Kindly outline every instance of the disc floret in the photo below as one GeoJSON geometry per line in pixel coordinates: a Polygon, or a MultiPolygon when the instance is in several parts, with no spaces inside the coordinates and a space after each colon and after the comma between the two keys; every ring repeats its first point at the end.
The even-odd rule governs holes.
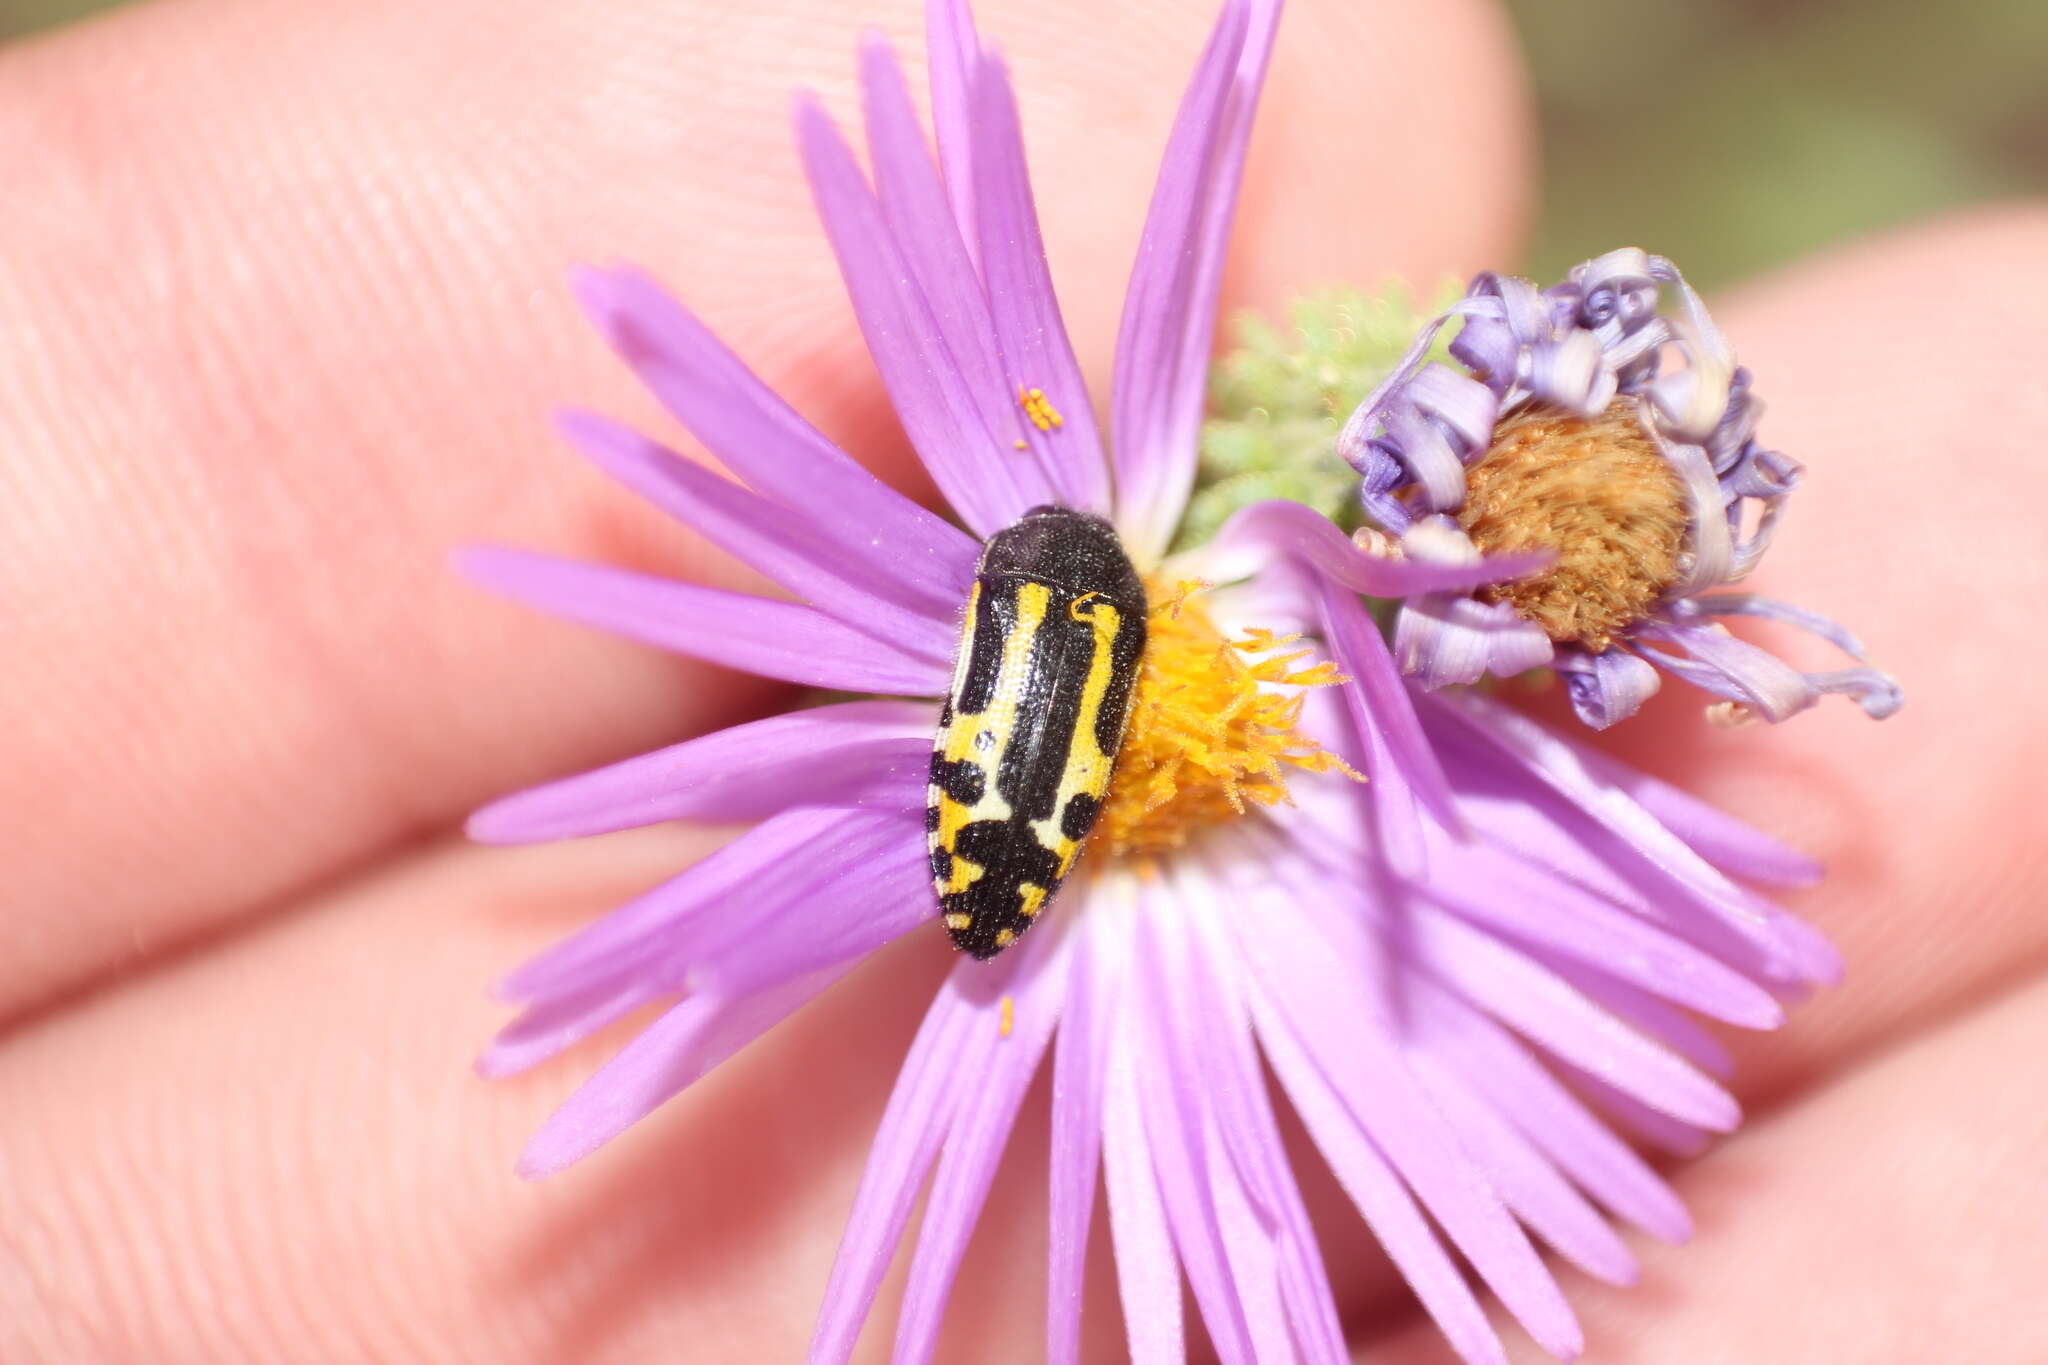
{"type": "Polygon", "coordinates": [[[1287,650],[1299,637],[1251,627],[1227,637],[1196,596],[1203,584],[1183,583],[1176,586],[1153,585],[1147,648],[1126,733],[1093,840],[1097,852],[1112,856],[1149,855],[1179,847],[1198,830],[1235,819],[1254,807],[1285,803],[1289,772],[1352,772],[1340,759],[1297,730],[1306,688],[1340,685],[1348,681],[1329,660],[1311,662],[1312,650],[1287,650]]]}

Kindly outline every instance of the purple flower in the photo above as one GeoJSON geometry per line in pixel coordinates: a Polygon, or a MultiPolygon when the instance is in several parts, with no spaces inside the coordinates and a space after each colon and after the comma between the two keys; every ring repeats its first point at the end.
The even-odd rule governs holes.
{"type": "Polygon", "coordinates": [[[1477,696],[1411,691],[1361,598],[1467,592],[1537,565],[1528,556],[1445,564],[1369,555],[1319,515],[1288,502],[1251,506],[1191,559],[1161,560],[1190,490],[1219,273],[1250,123],[1278,17],[1278,0],[1227,2],[1172,131],[1124,311],[1107,455],[1045,271],[1009,81],[957,0],[934,0],[929,31],[940,168],[932,165],[893,54],[873,43],[861,57],[873,186],[815,104],[798,114],[804,161],[876,362],[914,444],[966,531],[906,501],[833,447],[656,286],[626,268],[581,274],[577,291],[611,342],[671,412],[738,476],[726,481],[599,417],[570,416],[563,431],[600,465],[801,599],[775,601],[505,550],[471,552],[467,570],[511,596],[657,645],[797,684],[872,695],[741,725],[501,800],[473,817],[473,836],[500,843],[575,837],[666,820],[758,821],[746,834],[515,972],[503,992],[524,1009],[480,1061],[493,1076],[522,1070],[653,1001],[669,1005],[546,1122],[520,1163],[536,1177],[587,1156],[904,933],[942,933],[926,854],[925,781],[979,541],[1044,501],[1107,514],[1154,593],[1144,675],[1096,838],[1040,929],[988,963],[961,957],[932,1004],[889,1101],[824,1298],[810,1359],[847,1360],[926,1181],[931,1181],[896,1329],[898,1360],[929,1361],[962,1256],[1024,1094],[1042,1066],[1053,1070],[1047,1358],[1076,1359],[1086,1241],[1102,1175],[1133,1360],[1181,1359],[1183,1276],[1223,1360],[1347,1358],[1337,1313],[1266,1086],[1268,1069],[1418,1295],[1468,1361],[1504,1358],[1459,1256],[1548,1350],[1569,1357],[1581,1337],[1536,1244],[1614,1283],[1637,1272],[1610,1218],[1677,1240],[1689,1224],[1671,1189],[1613,1130],[1682,1152],[1738,1122],[1721,1049],[1683,1010],[1755,1029],[1778,1024],[1783,1000],[1837,972],[1829,945],[1750,888],[1812,881],[1816,868],[1730,819],[1477,696]]]}
{"type": "Polygon", "coordinates": [[[1395,632],[1402,668],[1432,688],[1551,664],[1562,675],[1579,718],[1598,729],[1627,718],[1658,688],[1660,668],[1725,699],[1722,718],[1781,720],[1832,692],[1850,695],[1874,718],[1889,716],[1903,701],[1897,683],[1869,663],[1857,639],[1826,617],[1749,593],[1707,594],[1748,575],[1763,555],[1802,467],[1756,439],[1761,403],[1700,299],[1669,260],[1624,248],[1574,267],[1562,282],[1540,292],[1531,281],[1488,273],[1419,336],[1404,360],[1350,418],[1338,449],[1362,473],[1364,509],[1412,556],[1438,562],[1470,562],[1485,552],[1544,549],[1555,555],[1551,568],[1521,583],[1470,594],[1430,594],[1401,608],[1395,632]],[[1839,647],[1857,666],[1806,673],[1729,634],[1719,621],[1728,616],[1755,616],[1800,627],[1839,647]],[[1423,362],[1437,335],[1454,317],[1464,322],[1448,349],[1455,365],[1423,362]]]}

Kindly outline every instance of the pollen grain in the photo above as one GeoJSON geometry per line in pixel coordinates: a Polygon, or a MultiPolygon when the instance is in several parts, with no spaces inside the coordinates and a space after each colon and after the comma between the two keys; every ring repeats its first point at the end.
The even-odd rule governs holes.
{"type": "Polygon", "coordinates": [[[1025,415],[1039,431],[1048,433],[1063,427],[1064,419],[1040,387],[1027,388],[1020,384],[1017,390],[1016,398],[1025,415]]]}

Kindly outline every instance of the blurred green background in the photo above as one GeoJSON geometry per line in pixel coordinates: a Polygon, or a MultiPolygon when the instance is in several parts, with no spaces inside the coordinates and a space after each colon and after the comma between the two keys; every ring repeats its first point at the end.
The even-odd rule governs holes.
{"type": "MultiPolygon", "coordinates": [[[[1954,206],[2048,190],[2048,0],[1506,0],[1529,57],[1541,105],[1545,159],[1541,207],[1527,267],[1542,277],[1624,240],[1675,257],[1701,286],[1711,288],[1841,238],[1954,206]]],[[[112,0],[0,0],[0,40],[105,8],[112,0]]]]}

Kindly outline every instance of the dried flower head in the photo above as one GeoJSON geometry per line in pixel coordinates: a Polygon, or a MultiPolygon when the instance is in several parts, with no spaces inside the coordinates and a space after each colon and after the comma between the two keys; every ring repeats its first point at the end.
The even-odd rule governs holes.
{"type": "Polygon", "coordinates": [[[1410,554],[1449,563],[1500,550],[1546,551],[1553,562],[1524,581],[1470,595],[1435,595],[1402,608],[1395,646],[1404,668],[1432,688],[1551,664],[1565,678],[1576,713],[1590,726],[1604,727],[1633,714],[1658,687],[1660,667],[1728,701],[1719,713],[1781,720],[1829,693],[1849,694],[1874,718],[1896,711],[1902,694],[1845,629],[1816,614],[1751,594],[1709,594],[1748,575],[1762,557],[1802,468],[1756,439],[1761,404],[1701,301],[1670,261],[1625,248],[1583,263],[1548,290],[1514,277],[1486,274],[1421,333],[1404,360],[1356,410],[1339,438],[1339,450],[1361,474],[1364,510],[1410,554]],[[1718,618],[1748,615],[1803,627],[1850,654],[1855,667],[1808,674],[1727,633],[1718,618]],[[1462,319],[1447,362],[1423,362],[1440,329],[1462,319]]]}

